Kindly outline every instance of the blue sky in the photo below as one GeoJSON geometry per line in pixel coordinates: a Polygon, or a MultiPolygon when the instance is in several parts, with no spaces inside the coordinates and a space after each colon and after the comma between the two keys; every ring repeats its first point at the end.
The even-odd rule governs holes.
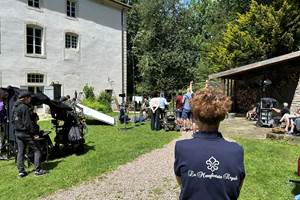
{"type": "Polygon", "coordinates": [[[184,4],[188,4],[190,1],[191,0],[181,0],[184,4]]]}

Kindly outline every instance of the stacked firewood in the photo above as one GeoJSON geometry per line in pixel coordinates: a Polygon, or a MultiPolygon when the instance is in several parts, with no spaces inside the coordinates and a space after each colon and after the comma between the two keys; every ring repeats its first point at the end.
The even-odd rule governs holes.
{"type": "Polygon", "coordinates": [[[258,91],[252,88],[248,87],[244,88],[238,88],[236,91],[235,98],[236,96],[236,101],[238,108],[238,110],[242,112],[246,112],[251,109],[252,109],[253,104],[255,107],[257,102],[258,91]]]}

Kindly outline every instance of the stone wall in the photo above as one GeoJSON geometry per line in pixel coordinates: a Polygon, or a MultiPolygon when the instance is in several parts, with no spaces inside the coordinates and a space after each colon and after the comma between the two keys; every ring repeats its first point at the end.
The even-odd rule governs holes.
{"type": "Polygon", "coordinates": [[[290,106],[291,113],[294,113],[299,107],[300,109],[300,77],[299,79],[298,84],[295,91],[293,101],[292,99],[291,108],[290,106]]]}
{"type": "MultiPolygon", "coordinates": [[[[11,85],[19,87],[28,85],[27,78],[27,73],[39,73],[44,75],[44,82],[40,84],[45,87],[49,86],[52,82],[62,84],[62,95],[69,95],[73,96],[75,90],[79,93],[86,83],[94,86],[96,94],[101,90],[112,89],[115,95],[122,93],[122,34],[121,9],[103,4],[99,1],[88,0],[78,1],[78,18],[71,18],[66,16],[66,1],[60,0],[43,0],[40,9],[27,6],[27,0],[2,0],[0,3],[0,85],[4,87],[11,85]],[[34,56],[26,55],[26,24],[35,24],[43,28],[43,50],[44,52],[42,56],[34,56]],[[75,50],[65,49],[65,32],[76,33],[79,37],[79,48],[75,50]]],[[[126,74],[126,51],[124,51],[125,61],[124,71],[126,74]]],[[[126,31],[125,29],[124,37],[126,37],[126,31]]],[[[126,45],[126,38],[123,43],[126,45]]],[[[126,87],[126,79],[124,81],[126,87]]]]}

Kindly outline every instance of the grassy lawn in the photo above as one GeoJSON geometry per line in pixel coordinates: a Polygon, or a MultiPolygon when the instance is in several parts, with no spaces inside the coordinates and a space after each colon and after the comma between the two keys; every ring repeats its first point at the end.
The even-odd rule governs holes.
{"type": "MultiPolygon", "coordinates": [[[[103,173],[113,170],[120,165],[132,160],[142,154],[161,147],[179,135],[176,133],[154,132],[150,131],[149,124],[145,124],[122,132],[118,127],[90,125],[86,140],[88,152],[80,156],[74,155],[50,161],[43,166],[51,171],[47,176],[39,177],[35,177],[32,172],[33,166],[27,170],[31,172],[28,177],[21,179],[17,179],[17,171],[14,160],[6,161],[0,161],[1,176],[0,193],[0,199],[34,199],[40,196],[46,195],[57,190],[75,185],[83,181],[91,179],[103,173]]],[[[300,180],[296,173],[298,156],[300,153],[300,145],[287,143],[288,142],[256,139],[233,138],[239,143],[243,145],[245,152],[246,178],[239,200],[291,200],[295,195],[300,193],[300,188],[287,183],[289,179],[300,180]]],[[[51,127],[49,121],[42,121],[41,126],[46,130],[51,127]]]]}
{"type": "MultiPolygon", "coordinates": [[[[149,124],[145,124],[126,131],[119,130],[118,127],[90,125],[86,137],[86,141],[88,152],[79,156],[73,155],[59,159],[49,161],[48,163],[44,163],[44,168],[51,170],[48,175],[41,177],[35,177],[32,172],[33,166],[26,170],[30,172],[28,176],[22,179],[17,178],[17,169],[14,160],[6,161],[0,161],[1,176],[0,193],[0,200],[15,199],[34,199],[40,196],[46,195],[59,189],[69,187],[77,184],[85,180],[88,180],[105,172],[111,171],[120,165],[132,160],[140,155],[162,146],[180,135],[174,132],[165,133],[164,131],[158,132],[154,132],[150,131],[149,124]]],[[[49,121],[45,121],[40,123],[44,130],[50,128],[49,121]]]]}
{"type": "Polygon", "coordinates": [[[237,142],[243,145],[245,153],[246,177],[239,200],[287,200],[294,199],[295,194],[300,194],[300,188],[294,187],[287,183],[289,179],[300,180],[296,173],[297,169],[297,162],[300,151],[300,145],[295,145],[285,142],[266,140],[239,139],[235,138],[237,142]]]}

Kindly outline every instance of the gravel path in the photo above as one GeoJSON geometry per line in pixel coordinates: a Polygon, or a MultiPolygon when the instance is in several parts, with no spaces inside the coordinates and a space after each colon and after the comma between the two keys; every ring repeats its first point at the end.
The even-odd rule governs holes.
{"type": "MultiPolygon", "coordinates": [[[[113,172],[101,176],[92,181],[83,183],[81,185],[65,190],[56,192],[52,195],[45,198],[47,200],[62,200],[66,199],[71,200],[88,199],[111,200],[121,199],[124,200],[177,200],[179,193],[179,187],[176,182],[173,171],[174,155],[174,147],[176,140],[175,140],[160,149],[157,149],[141,156],[137,159],[131,162],[121,166],[113,172]]],[[[192,133],[182,133],[180,139],[189,138],[192,133]]]]}

